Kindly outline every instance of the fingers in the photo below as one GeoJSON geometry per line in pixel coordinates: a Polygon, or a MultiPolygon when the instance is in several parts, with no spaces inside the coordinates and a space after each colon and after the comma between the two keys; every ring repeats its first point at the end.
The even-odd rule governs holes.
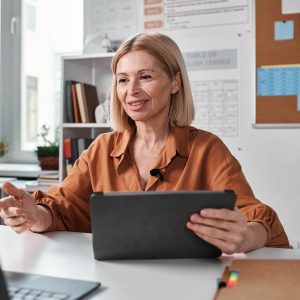
{"type": "Polygon", "coordinates": [[[5,182],[3,185],[3,190],[11,197],[8,197],[0,199],[0,209],[4,209],[10,206],[15,206],[30,209],[34,209],[35,203],[34,197],[29,193],[28,194],[25,190],[16,188],[14,185],[9,182],[5,182]]]}
{"type": "Polygon", "coordinates": [[[30,229],[32,225],[30,218],[22,209],[14,207],[10,207],[6,209],[1,211],[1,214],[0,214],[3,219],[5,225],[9,226],[15,231],[18,233],[25,231],[30,229]]]}
{"type": "Polygon", "coordinates": [[[0,211],[3,210],[4,210],[11,206],[14,206],[14,198],[10,196],[6,197],[5,197],[1,199],[0,200],[0,211]]]}
{"type": "Polygon", "coordinates": [[[186,226],[191,230],[198,236],[208,242],[216,246],[226,253],[233,253],[237,251],[245,239],[248,230],[247,225],[247,220],[245,216],[238,210],[218,209],[205,209],[201,210],[200,214],[195,214],[191,215],[190,220],[188,221],[186,226]]]}
{"type": "Polygon", "coordinates": [[[35,217],[37,211],[35,201],[33,196],[21,189],[16,188],[14,185],[8,182],[5,182],[2,187],[5,193],[6,193],[10,196],[0,199],[0,215],[3,219],[5,224],[9,226],[18,233],[31,229],[34,223],[35,217]]]}
{"type": "Polygon", "coordinates": [[[9,182],[4,182],[2,186],[3,189],[6,194],[13,196],[19,199],[25,196],[26,194],[26,193],[23,189],[19,189],[11,183],[9,182]]]}
{"type": "Polygon", "coordinates": [[[25,223],[19,223],[19,224],[14,226],[10,225],[9,225],[12,229],[13,230],[17,233],[21,233],[27,231],[31,229],[31,224],[27,222],[23,222],[25,223]]]}
{"type": "Polygon", "coordinates": [[[217,209],[208,208],[200,210],[200,214],[201,216],[209,218],[220,219],[228,221],[235,221],[236,219],[237,214],[243,216],[238,209],[233,210],[225,209],[217,209]]]}
{"type": "Polygon", "coordinates": [[[223,253],[229,254],[233,254],[237,252],[238,252],[237,249],[236,244],[227,242],[228,241],[220,240],[207,236],[201,236],[201,238],[210,244],[214,245],[215,246],[220,249],[223,253]]]}
{"type": "Polygon", "coordinates": [[[21,225],[25,225],[25,224],[27,221],[27,217],[25,216],[17,216],[13,217],[5,218],[4,221],[5,225],[12,227],[21,226],[21,225]]]}
{"type": "Polygon", "coordinates": [[[229,231],[233,230],[237,230],[242,227],[245,227],[247,220],[245,216],[238,210],[234,210],[234,211],[226,209],[205,209],[201,210],[200,214],[194,213],[196,214],[191,215],[190,220],[193,223],[200,224],[212,227],[214,227],[229,231]]]}
{"type": "Polygon", "coordinates": [[[24,211],[19,208],[11,206],[7,207],[6,209],[2,209],[0,213],[0,216],[3,218],[8,218],[13,217],[20,216],[24,214],[23,212],[24,211]]]}
{"type": "Polygon", "coordinates": [[[243,242],[245,235],[245,230],[237,231],[228,231],[214,227],[203,225],[196,224],[194,223],[188,222],[186,227],[194,232],[197,236],[211,244],[216,246],[221,249],[223,253],[231,254],[238,251],[239,245],[243,242]]]}
{"type": "Polygon", "coordinates": [[[243,239],[247,229],[243,227],[241,228],[240,228],[236,226],[230,226],[230,230],[227,230],[213,226],[210,226],[196,223],[188,222],[187,227],[196,233],[199,237],[206,236],[212,237],[216,239],[225,240],[231,243],[233,243],[237,244],[241,243],[243,239]]]}
{"type": "Polygon", "coordinates": [[[220,219],[216,219],[206,218],[203,217],[198,214],[193,214],[190,218],[191,223],[192,223],[196,225],[205,225],[205,227],[210,226],[208,227],[213,227],[218,228],[229,231],[230,230],[234,230],[235,224],[233,222],[220,219]]]}

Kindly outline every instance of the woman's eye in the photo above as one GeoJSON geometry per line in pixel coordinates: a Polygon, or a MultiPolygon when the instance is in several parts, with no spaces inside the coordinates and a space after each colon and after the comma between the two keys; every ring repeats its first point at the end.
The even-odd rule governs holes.
{"type": "Polygon", "coordinates": [[[145,75],[141,75],[141,79],[145,80],[150,79],[151,79],[151,76],[146,74],[145,75]]]}
{"type": "Polygon", "coordinates": [[[125,83],[127,82],[127,79],[125,78],[119,78],[118,81],[118,83],[122,83],[120,84],[125,83]]]}

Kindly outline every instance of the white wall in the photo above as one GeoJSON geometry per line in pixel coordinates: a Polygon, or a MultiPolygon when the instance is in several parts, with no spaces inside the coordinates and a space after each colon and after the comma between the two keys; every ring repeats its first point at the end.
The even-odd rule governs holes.
{"type": "MultiPolygon", "coordinates": [[[[224,141],[242,165],[245,174],[257,198],[274,208],[284,226],[290,240],[300,240],[300,128],[256,128],[252,126],[255,119],[255,99],[256,95],[255,76],[255,32],[254,27],[255,21],[254,8],[254,1],[249,1],[249,23],[238,26],[220,26],[194,29],[189,31],[188,34],[194,40],[195,46],[199,44],[202,36],[212,36],[217,39],[227,35],[232,36],[238,35],[240,40],[238,56],[240,76],[240,99],[239,136],[232,138],[223,138],[224,141]]],[[[186,39],[187,33],[183,31],[179,32],[165,32],[177,40],[180,46],[181,40],[186,39]]],[[[224,50],[229,46],[224,44],[224,50]]],[[[181,43],[183,48],[185,43],[181,43]]]]}
{"type": "Polygon", "coordinates": [[[238,145],[242,150],[237,150],[236,146],[231,149],[242,165],[245,174],[254,191],[256,197],[265,203],[273,207],[279,216],[284,226],[290,240],[300,240],[300,178],[300,128],[271,128],[265,129],[251,127],[254,118],[253,105],[255,101],[255,61],[250,59],[254,56],[254,47],[244,47],[240,54],[241,68],[243,72],[241,75],[241,95],[240,118],[240,139],[238,145]]]}
{"type": "MultiPolygon", "coordinates": [[[[299,216],[300,206],[297,201],[300,196],[300,127],[297,129],[275,129],[277,128],[263,129],[253,128],[252,123],[255,118],[254,114],[255,94],[255,52],[254,7],[255,1],[247,1],[249,5],[249,23],[231,25],[200,27],[195,29],[166,31],[165,33],[174,38],[184,51],[187,44],[186,40],[192,41],[191,47],[191,51],[198,47],[204,37],[215,38],[215,41],[225,36],[232,37],[238,37],[239,41],[238,51],[240,92],[239,115],[239,133],[238,137],[222,138],[240,162],[247,178],[252,187],[257,198],[274,208],[278,214],[283,224],[290,239],[295,240],[300,240],[300,220],[299,216]]],[[[138,0],[136,0],[136,4],[141,8],[137,17],[138,21],[142,23],[142,6],[138,0]]],[[[224,42],[224,50],[230,46],[224,42]]],[[[205,49],[209,49],[209,45],[203,45],[205,49]]],[[[144,26],[140,24],[140,31],[144,26]]],[[[85,0],[87,4],[91,0],[85,0]]],[[[212,43],[211,48],[215,47],[212,43]]]]}

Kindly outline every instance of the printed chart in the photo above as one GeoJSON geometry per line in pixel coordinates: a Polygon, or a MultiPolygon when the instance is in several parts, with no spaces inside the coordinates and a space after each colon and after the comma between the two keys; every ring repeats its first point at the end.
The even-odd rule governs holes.
{"type": "Polygon", "coordinates": [[[238,82],[237,78],[232,80],[219,80],[197,81],[192,81],[191,84],[192,93],[195,106],[195,115],[194,126],[212,132],[221,137],[234,137],[238,136],[239,121],[238,82]]]}

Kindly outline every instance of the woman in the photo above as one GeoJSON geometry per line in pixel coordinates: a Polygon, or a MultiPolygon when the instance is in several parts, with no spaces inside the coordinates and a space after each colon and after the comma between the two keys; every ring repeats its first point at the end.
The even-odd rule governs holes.
{"type": "Polygon", "coordinates": [[[115,131],[100,135],[76,162],[70,174],[61,185],[51,187],[46,195],[39,191],[32,196],[8,183],[4,184],[3,188],[9,196],[0,200],[1,215],[5,223],[18,232],[29,230],[40,232],[55,230],[90,231],[89,197],[93,191],[200,190],[198,189],[215,190],[233,189],[237,195],[237,208],[233,211],[225,209],[206,209],[193,213],[185,226],[201,238],[221,249],[224,253],[245,252],[265,246],[288,247],[288,240],[283,228],[275,212],[255,198],[242,172],[239,164],[219,138],[212,134],[190,126],[194,115],[194,110],[188,78],[182,55],[177,45],[168,37],[162,34],[155,34],[140,34],[124,42],[119,48],[112,61],[113,80],[111,106],[111,121],[115,131]],[[149,171],[155,169],[159,170],[159,176],[152,176],[149,171]]]}

